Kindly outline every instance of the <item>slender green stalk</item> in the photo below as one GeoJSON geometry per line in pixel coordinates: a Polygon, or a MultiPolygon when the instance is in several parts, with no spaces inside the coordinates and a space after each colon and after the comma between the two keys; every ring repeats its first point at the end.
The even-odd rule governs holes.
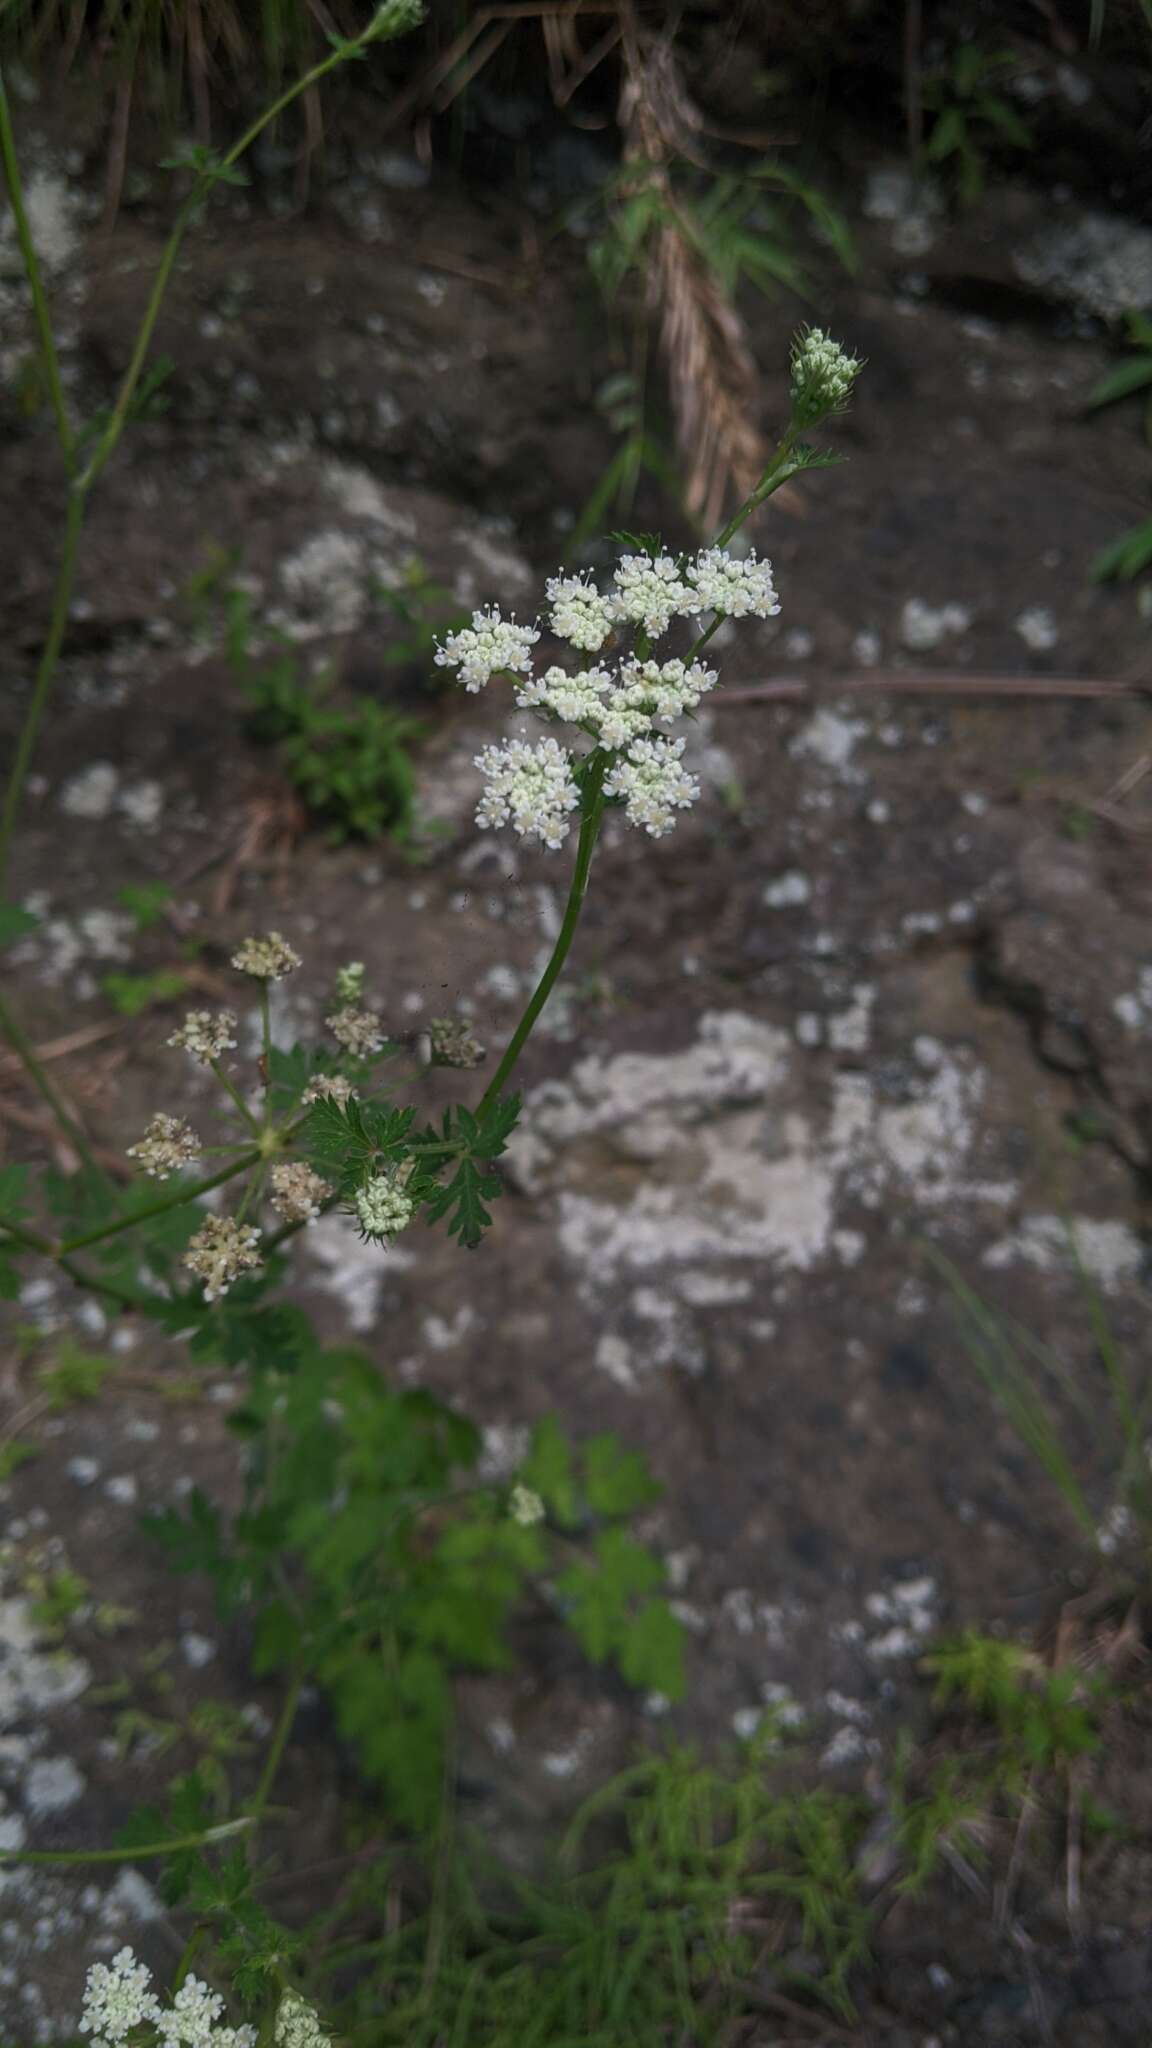
{"type": "Polygon", "coordinates": [[[260,997],[262,1044],[262,1060],[261,1067],[264,1089],[264,1108],[261,1128],[267,1128],[271,1121],[271,1057],[272,1047],[269,986],[267,980],[260,980],[260,997]]]}
{"type": "Polygon", "coordinates": [[[176,1852],[213,1847],[252,1827],[252,1817],[244,1815],[199,1833],[135,1847],[50,1852],[18,1849],[0,1852],[0,1867],[11,1865],[58,1866],[97,1864],[124,1864],[167,1857],[176,1852]]]}
{"type": "Polygon", "coordinates": [[[560,931],[548,963],[477,1108],[476,1115],[481,1119],[499,1097],[540,1014],[562,969],[573,940],[583,904],[592,859],[601,826],[605,804],[603,785],[608,763],[606,754],[593,763],[585,789],[585,801],[574,871],[560,931]]]}
{"type": "Polygon", "coordinates": [[[7,1040],[36,1089],[51,1111],[85,1166],[94,1173],[100,1173],[86,1136],[70,1113],[7,1003],[0,996],[0,1031],[7,1040]]]}
{"type": "Polygon", "coordinates": [[[114,1301],[122,1308],[132,1310],[151,1306],[148,1295],[136,1293],[98,1275],[89,1273],[65,1254],[54,1254],[56,1264],[84,1291],[102,1294],[114,1301]]]}
{"type": "Polygon", "coordinates": [[[248,1817],[253,1827],[258,1827],[271,1798],[295,1720],[305,1682],[305,1675],[301,1672],[293,1678],[288,1688],[268,1750],[259,1782],[248,1811],[248,1817]]]}
{"type": "Polygon", "coordinates": [[[28,770],[58,665],[71,600],[84,507],[83,491],[74,482],[69,490],[63,546],[55,586],[49,631],[39,661],[33,692],[20,733],[0,815],[0,891],[4,885],[17,816],[21,804],[28,770]]]}
{"type": "Polygon", "coordinates": [[[250,1110],[236,1088],[224,1073],[218,1060],[211,1060],[209,1064],[214,1075],[220,1085],[230,1098],[246,1125],[253,1134],[259,1134],[262,1128],[259,1121],[250,1110]]]}
{"type": "Polygon", "coordinates": [[[74,435],[68,418],[57,352],[43,279],[27,213],[3,73],[0,66],[0,158],[25,273],[29,285],[38,337],[40,360],[46,378],[59,442],[67,470],[72,474],[75,452],[74,435]]]}
{"type": "Polygon", "coordinates": [[[17,1223],[6,1219],[0,1222],[0,1229],[15,1241],[29,1248],[50,1256],[54,1256],[55,1248],[51,1241],[39,1234],[17,1223]]]}
{"type": "Polygon", "coordinates": [[[171,1195],[161,1198],[131,1214],[66,1241],[59,1247],[60,1253],[67,1254],[116,1235],[156,1216],[191,1203],[201,1196],[261,1162],[262,1154],[258,1151],[250,1151],[223,1168],[218,1173],[191,1186],[182,1185],[171,1195]]]}

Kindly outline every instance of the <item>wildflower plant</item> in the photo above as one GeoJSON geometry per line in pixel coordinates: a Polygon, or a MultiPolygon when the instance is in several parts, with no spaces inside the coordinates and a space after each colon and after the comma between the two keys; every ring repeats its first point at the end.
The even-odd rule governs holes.
{"type": "MultiPolygon", "coordinates": [[[[566,906],[550,959],[480,1093],[425,1119],[409,1087],[431,1065],[468,1075],[487,1058],[464,1020],[437,1017],[412,1045],[393,1038],[362,961],[342,965],[328,994],[320,1043],[281,1048],[272,1037],[271,989],[307,970],[291,929],[249,932],[229,953],[237,991],[224,1008],[189,1010],[166,1043],[214,1083],[191,1124],[163,1106],[125,1149],[138,1174],[124,1190],[111,1180],[32,1048],[8,999],[0,996],[0,1028],[80,1161],[72,1175],[0,1167],[0,1296],[18,1293],[25,1259],[48,1261],[79,1288],[187,1343],[193,1366],[244,1368],[247,1391],[230,1418],[247,1445],[243,1506],[229,1518],[198,1493],[151,1525],[172,1569],[207,1577],[223,1615],[243,1614],[257,1672],[283,1676],[284,1701],[253,1789],[191,1775],[175,1783],[167,1809],[137,1814],[116,1848],[82,1852],[0,1851],[0,1862],[159,1861],[165,1898],[196,1922],[167,2000],[128,1948],[90,1971],[80,2032],[97,2048],[326,2048],[330,2029],[300,1986],[301,1942],[271,1919],[258,1891],[262,1838],[304,1687],[319,1686],[364,1777],[384,1797],[387,1829],[434,1830],[450,1769],[454,1674],[505,1665],[511,1617],[529,1598],[569,1629],[591,1661],[612,1663],[627,1683],[668,1701],[682,1687],[682,1633],[665,1597],[665,1567],[630,1526],[659,1493],[641,1460],[607,1436],[573,1449],[553,1420],[540,1423],[519,1466],[496,1486],[481,1475],[482,1438],[471,1422],[422,1391],[394,1388],[355,1346],[325,1347],[302,1310],[276,1295],[288,1242],[335,1210],[382,1258],[420,1220],[475,1248],[502,1188],[498,1166],[521,1114],[511,1078],[574,940],[603,820],[610,809],[657,840],[700,795],[679,731],[720,678],[703,657],[723,621],[770,618],[780,609],[770,562],[730,546],[747,519],[786,480],[825,461],[800,435],[845,403],[860,365],[817,331],[796,342],[791,421],[760,482],[709,546],[684,555],[630,535],[605,586],[561,568],[546,584],[544,617],[521,623],[491,603],[443,638],[435,657],[470,692],[505,686],[520,724],[481,752],[480,829],[510,829],[558,854],[576,837],[566,906]],[[234,2025],[221,1990],[190,1968],[206,1942],[244,2017],[234,2025]],[[245,995],[259,1022],[254,1050],[240,1026],[245,995]],[[545,638],[571,651],[566,666],[546,659],[545,638]]],[[[57,676],[88,499],[138,405],[163,294],[185,232],[272,118],[331,71],[419,18],[410,0],[383,0],[358,38],[331,37],[332,51],[221,156],[199,149],[181,164],[192,180],[147,301],[137,342],[113,406],[92,425],[73,420],[24,201],[10,118],[0,76],[0,149],[67,486],[64,539],[49,629],[0,811],[0,891],[35,748],[57,676]]],[[[0,945],[35,927],[31,913],[0,898],[0,945]]]]}

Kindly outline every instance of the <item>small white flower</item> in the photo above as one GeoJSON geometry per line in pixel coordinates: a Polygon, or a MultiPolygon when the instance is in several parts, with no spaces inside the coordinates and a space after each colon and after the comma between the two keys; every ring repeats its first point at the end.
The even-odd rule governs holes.
{"type": "Polygon", "coordinates": [[[478,692],[496,672],[529,673],[531,665],[531,648],[540,637],[538,629],[516,625],[514,620],[504,620],[498,608],[491,606],[473,613],[471,626],[449,635],[435,653],[434,660],[437,665],[460,668],[460,678],[469,692],[478,692]]]}
{"type": "Polygon", "coordinates": [[[366,1057],[379,1050],[384,1042],[383,1022],[377,1012],[346,1006],[324,1020],[328,1028],[349,1053],[357,1057],[366,1057]]]}
{"type": "Polygon", "coordinates": [[[396,1178],[382,1175],[372,1179],[356,1196],[356,1208],[364,1237],[386,1241],[407,1226],[414,1213],[413,1205],[396,1178]]]}
{"type": "Polygon", "coordinates": [[[262,1264],[258,1249],[260,1234],[254,1227],[242,1225],[232,1218],[210,1215],[188,1243],[182,1258],[183,1265],[203,1282],[205,1301],[212,1301],[226,1294],[232,1282],[245,1271],[257,1268],[262,1264]]]}
{"type": "Polygon", "coordinates": [[[793,344],[791,360],[791,399],[794,418],[799,425],[813,425],[828,413],[843,410],[849,400],[853,385],[863,366],[863,360],[851,357],[823,330],[814,328],[799,331],[793,344]]]}
{"type": "Polygon", "coordinates": [[[545,1504],[539,1494],[519,1483],[513,1487],[509,1504],[509,1513],[512,1520],[523,1527],[533,1526],[544,1519],[546,1512],[545,1504]]]}
{"type": "Polygon", "coordinates": [[[613,574],[618,592],[608,601],[612,619],[641,626],[651,639],[666,632],[673,618],[687,615],[697,608],[692,593],[681,577],[675,559],[667,554],[651,557],[646,554],[625,554],[613,574]]]}
{"type": "Polygon", "coordinates": [[[243,941],[230,963],[239,971],[259,980],[281,980],[302,965],[301,958],[280,933],[272,931],[262,937],[250,937],[243,941]]]}
{"type": "Polygon", "coordinates": [[[579,724],[598,720],[606,696],[613,687],[612,673],[601,666],[571,674],[559,667],[553,665],[542,676],[531,679],[517,689],[515,700],[519,708],[548,712],[570,723],[579,724]]]}
{"type": "Polygon", "coordinates": [[[757,558],[754,549],[745,557],[735,557],[720,548],[711,548],[700,552],[686,573],[695,593],[695,611],[713,611],[720,616],[733,618],[751,615],[766,618],[779,613],[780,606],[773,580],[772,564],[767,560],[757,558]]]}
{"type": "Polygon", "coordinates": [[[620,673],[620,696],[625,704],[645,710],[656,723],[667,723],[697,707],[703,695],[715,687],[719,673],[697,662],[688,664],[676,659],[660,664],[654,661],[639,662],[634,660],[623,663],[620,673]]]}
{"type": "Polygon", "coordinates": [[[663,836],[674,825],[674,810],[690,806],[700,795],[699,781],[682,768],[680,760],[685,744],[683,737],[674,741],[658,737],[650,740],[640,739],[633,743],[627,756],[614,766],[604,784],[606,796],[624,798],[628,821],[643,828],[653,837],[663,836]]]}
{"type": "Polygon", "coordinates": [[[319,1074],[308,1084],[301,1097],[301,1105],[306,1106],[322,1100],[332,1100],[342,1107],[355,1096],[356,1091],[351,1081],[342,1075],[319,1074]]]}
{"type": "Polygon", "coordinates": [[[221,1058],[224,1052],[236,1047],[237,1018],[233,1012],[226,1010],[214,1013],[206,1010],[194,1010],[187,1013],[183,1024],[166,1040],[167,1046],[185,1049],[199,1064],[207,1066],[221,1058]]]}
{"type": "Polygon", "coordinates": [[[137,1160],[145,1174],[164,1181],[174,1172],[195,1160],[202,1151],[201,1142],[189,1124],[180,1118],[159,1111],[152,1117],[141,1140],[127,1149],[127,1156],[137,1160]]]}
{"type": "Polygon", "coordinates": [[[272,1166],[270,1178],[271,1183],[270,1204],[285,1222],[305,1223],[319,1217],[324,1201],[334,1192],[329,1184],[303,1161],[285,1161],[272,1166]]]}
{"type": "Polygon", "coordinates": [[[194,1975],[189,1975],[175,1995],[172,2007],[159,2015],[156,2022],[158,2035],[165,2048],[209,2048],[213,2048],[218,2038],[215,2023],[224,2013],[224,1999],[194,1975]]]}
{"type": "Polygon", "coordinates": [[[277,2048],[331,2048],[330,2037],[324,2032],[318,2014],[298,1993],[290,1990],[284,1994],[275,2020],[274,2039],[277,2048]]]}
{"type": "Polygon", "coordinates": [[[119,2048],[135,2027],[157,2020],[160,2008],[149,1988],[152,1973],[144,1963],[138,1963],[132,1950],[125,1946],[114,1956],[110,1965],[94,1964],[88,1970],[79,2025],[80,2034],[94,2034],[93,2048],[119,2048]]]}
{"type": "Polygon", "coordinates": [[[486,747],[474,759],[485,775],[487,785],[475,815],[481,828],[496,828],[510,821],[520,836],[537,837],[553,851],[561,846],[570,829],[569,814],[579,806],[579,795],[568,756],[550,736],[532,746],[520,739],[486,747]]]}
{"type": "Polygon", "coordinates": [[[586,576],[560,576],[548,579],[545,587],[550,606],[550,622],[554,634],[584,652],[596,653],[614,630],[611,606],[586,576]]]}

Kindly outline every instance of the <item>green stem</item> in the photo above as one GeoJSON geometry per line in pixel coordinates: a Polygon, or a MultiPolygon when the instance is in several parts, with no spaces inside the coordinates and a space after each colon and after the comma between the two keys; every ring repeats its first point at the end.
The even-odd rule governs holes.
{"type": "Polygon", "coordinates": [[[481,1119],[498,1099],[542,1010],[563,967],[573,940],[583,904],[592,859],[602,821],[605,804],[603,786],[608,764],[608,755],[601,755],[592,765],[585,788],[585,798],[575,865],[561,928],[549,960],[485,1092],[474,1114],[481,1119]]]}
{"type": "Polygon", "coordinates": [[[25,204],[23,187],[2,67],[0,67],[0,158],[23,265],[30,289],[39,343],[40,360],[47,380],[57,435],[68,472],[72,474],[75,452],[74,435],[68,419],[57,352],[45,289],[25,204]]]}
{"type": "Polygon", "coordinates": [[[799,429],[792,425],[784,436],[770,464],[757,484],[732,518],[711,543],[713,547],[724,548],[753,511],[797,471],[792,459],[799,429]]]}
{"type": "Polygon", "coordinates": [[[258,1119],[253,1115],[236,1088],[224,1073],[218,1060],[211,1060],[209,1064],[212,1072],[220,1085],[230,1098],[249,1130],[256,1134],[260,1133],[261,1125],[258,1119]]]}
{"type": "Polygon", "coordinates": [[[99,1276],[90,1274],[64,1254],[55,1254],[55,1262],[82,1290],[103,1294],[123,1308],[130,1309],[146,1308],[157,1298],[135,1293],[99,1276]]]}
{"type": "Polygon", "coordinates": [[[270,1101],[271,1093],[271,1053],[272,1049],[269,983],[263,979],[260,983],[260,996],[262,1043],[262,1060],[261,1069],[264,1087],[264,1110],[261,1128],[267,1128],[271,1119],[270,1101]]]}
{"type": "Polygon", "coordinates": [[[60,1253],[67,1254],[129,1229],[158,1215],[189,1203],[261,1162],[262,1153],[251,1150],[214,1175],[191,1186],[182,1186],[169,1196],[161,1198],[127,1216],[66,1241],[60,1247],[60,1253]]]}
{"type": "Polygon", "coordinates": [[[6,1219],[0,1222],[0,1229],[14,1240],[29,1249],[51,1256],[55,1255],[55,1247],[49,1239],[12,1221],[6,1219]]]}
{"type": "Polygon", "coordinates": [[[53,1852],[21,1850],[0,1851],[0,1867],[11,1865],[60,1866],[95,1864],[122,1864],[167,1857],[176,1852],[213,1847],[252,1826],[254,1821],[246,1815],[199,1833],[135,1847],[53,1852]]]}
{"type": "Polygon", "coordinates": [[[298,1710],[306,1676],[301,1672],[294,1677],[289,1686],[272,1738],[258,1785],[248,1811],[248,1816],[254,1828],[258,1827],[271,1798],[298,1710]]]}
{"type": "Polygon", "coordinates": [[[4,885],[14,830],[28,771],[47,701],[54,681],[66,628],[75,574],[78,547],[84,512],[84,495],[80,485],[73,483],[69,490],[63,546],[55,586],[49,631],[42,651],[32,697],[22,726],[0,816],[0,890],[4,885]]]}
{"type": "Polygon", "coordinates": [[[92,1172],[105,1178],[95,1160],[86,1136],[70,1113],[6,1002],[0,997],[0,1032],[6,1038],[36,1089],[51,1111],[85,1166],[92,1172]]]}

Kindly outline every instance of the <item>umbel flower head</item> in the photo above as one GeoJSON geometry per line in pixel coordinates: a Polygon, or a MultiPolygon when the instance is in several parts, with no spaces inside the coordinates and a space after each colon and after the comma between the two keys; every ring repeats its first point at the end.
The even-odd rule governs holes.
{"type": "Polygon", "coordinates": [[[346,1005],[357,1004],[362,1000],[365,971],[364,962],[348,962],[336,970],[336,992],[340,1003],[346,1005]]]}
{"type": "Polygon", "coordinates": [[[518,1482],[512,1490],[509,1502],[509,1513],[512,1520],[522,1527],[530,1527],[542,1521],[546,1514],[545,1503],[539,1494],[518,1482]]]}
{"type": "Polygon", "coordinates": [[[363,1238],[387,1243],[411,1221],[415,1209],[396,1176],[381,1175],[373,1178],[356,1194],[355,1203],[363,1238]]]}
{"type": "Polygon", "coordinates": [[[147,2026],[160,2048],[256,2048],[257,2030],[253,2025],[234,2028],[218,2024],[224,2013],[224,1999],[194,1975],[187,1976],[169,2007],[164,2007],[151,1989],[151,1971],[125,1946],[114,1956],[110,1965],[97,1963],[88,1968],[79,2033],[92,2036],[90,2048],[123,2048],[123,2044],[140,2040],[137,2029],[147,2026]]]}
{"type": "Polygon", "coordinates": [[[465,1021],[452,1018],[434,1018],[429,1021],[427,1032],[430,1064],[459,1069],[473,1069],[482,1064],[486,1056],[486,1048],[478,1041],[465,1021]]]}
{"type": "Polygon", "coordinates": [[[240,1224],[235,1218],[209,1215],[186,1247],[182,1262],[203,1284],[205,1300],[210,1302],[225,1295],[232,1283],[246,1271],[258,1268],[262,1262],[258,1248],[260,1233],[255,1227],[240,1224]]]}
{"type": "Polygon", "coordinates": [[[793,421],[800,427],[811,427],[830,414],[844,410],[848,404],[854,384],[863,366],[863,360],[850,357],[823,329],[800,329],[794,341],[791,358],[791,401],[793,421]]]}
{"type": "Polygon", "coordinates": [[[534,672],[531,649],[540,634],[502,619],[496,610],[474,613],[472,627],[447,637],[435,656],[440,665],[456,667],[467,689],[477,691],[498,674],[513,685],[516,706],[550,725],[575,729],[568,745],[553,732],[534,741],[527,731],[486,746],[474,758],[485,779],[475,818],[483,830],[510,825],[518,834],[554,850],[562,846],[581,807],[581,760],[592,748],[608,756],[594,785],[638,827],[660,837],[699,795],[699,783],[680,763],[685,741],[667,738],[666,727],[694,714],[718,680],[718,672],[696,658],[701,646],[689,643],[683,656],[657,658],[652,648],[679,620],[696,620],[696,641],[701,644],[721,619],[772,618],[780,608],[769,560],[712,547],[681,558],[662,551],[624,553],[613,572],[611,588],[601,592],[588,574],[559,574],[546,582],[551,632],[583,656],[583,664],[570,669],[554,664],[534,672]]]}
{"type": "Polygon", "coordinates": [[[366,1057],[380,1050],[384,1040],[382,1019],[376,1012],[347,1005],[325,1019],[326,1025],[346,1051],[357,1057],[366,1057]]]}
{"type": "Polygon", "coordinates": [[[275,2048],[331,2048],[331,2037],[324,2031],[317,2013],[297,1992],[290,1990],[284,1994],[276,2016],[274,2034],[275,2048]]]}
{"type": "Polygon", "coordinates": [[[306,1223],[319,1217],[323,1203],[334,1193],[329,1184],[304,1161],[284,1161],[272,1166],[270,1177],[271,1190],[269,1199],[272,1207],[286,1223],[306,1223]]]}
{"type": "Polygon", "coordinates": [[[110,1964],[96,1963],[88,1969],[79,2032],[94,2035],[93,2048],[116,2048],[127,2040],[133,2028],[157,2020],[160,2010],[159,2002],[150,1989],[151,1973],[147,1966],[138,1962],[132,1950],[125,1946],[113,1958],[110,1964]]]}
{"type": "Polygon", "coordinates": [[[199,1064],[207,1066],[221,1058],[224,1052],[236,1047],[237,1017],[232,1011],[224,1010],[215,1013],[205,1010],[188,1011],[183,1024],[165,1041],[169,1046],[185,1049],[199,1064]]]}
{"type": "Polygon", "coordinates": [[[342,1107],[355,1096],[356,1091],[352,1082],[341,1074],[319,1074],[309,1083],[301,1097],[301,1106],[307,1106],[323,1100],[330,1100],[342,1107]]]}
{"type": "Polygon", "coordinates": [[[281,980],[301,966],[301,958],[279,932],[272,931],[261,937],[250,937],[244,940],[232,957],[231,964],[237,970],[259,980],[281,980]]]}
{"type": "Polygon", "coordinates": [[[189,1124],[181,1118],[158,1111],[151,1119],[141,1140],[127,1149],[127,1156],[137,1160],[145,1174],[164,1181],[174,1172],[195,1160],[202,1151],[201,1142],[189,1124]]]}

